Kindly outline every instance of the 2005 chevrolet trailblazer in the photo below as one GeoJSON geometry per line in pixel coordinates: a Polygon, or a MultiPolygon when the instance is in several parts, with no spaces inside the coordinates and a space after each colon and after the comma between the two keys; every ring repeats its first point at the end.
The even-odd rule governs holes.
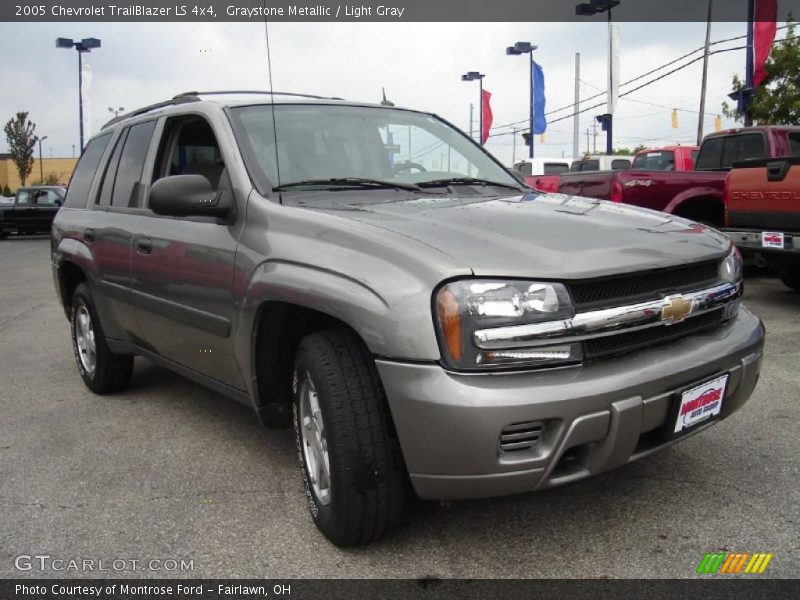
{"type": "Polygon", "coordinates": [[[254,408],[267,426],[294,426],[310,512],[319,528],[337,545],[353,545],[378,539],[401,517],[408,481],[422,499],[474,498],[523,492],[571,482],[642,457],[733,413],[749,398],[759,375],[764,333],[761,322],[740,304],[742,270],[739,254],[721,233],[676,217],[602,201],[532,192],[462,133],[433,114],[296,95],[190,93],[112,120],[85,148],[52,231],[54,280],[69,319],[79,372],[89,389],[101,394],[123,389],[131,379],[133,355],[142,355],[254,408]]]}

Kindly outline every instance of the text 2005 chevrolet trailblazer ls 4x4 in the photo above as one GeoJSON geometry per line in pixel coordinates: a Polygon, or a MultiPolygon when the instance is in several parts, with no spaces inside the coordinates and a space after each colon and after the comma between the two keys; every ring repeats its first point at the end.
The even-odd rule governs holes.
{"type": "Polygon", "coordinates": [[[293,95],[189,94],[116,118],[87,144],[55,223],[52,240],[55,283],[70,319],[76,362],[86,385],[97,394],[121,390],[130,380],[134,355],[144,356],[250,406],[268,426],[294,425],[308,504],[317,526],[337,545],[353,545],[375,540],[400,519],[409,484],[422,499],[474,498],[524,492],[572,482],[640,458],[732,414],[749,398],[758,378],[765,332],[760,321],[741,304],[741,259],[727,238],[714,230],[671,215],[565,195],[533,193],[459,130],[430,113],[293,95]]]}

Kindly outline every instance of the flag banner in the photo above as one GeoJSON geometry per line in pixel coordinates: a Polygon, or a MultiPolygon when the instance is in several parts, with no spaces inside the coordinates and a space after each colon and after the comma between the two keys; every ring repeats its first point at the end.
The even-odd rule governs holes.
{"type": "Polygon", "coordinates": [[[532,67],[533,69],[533,86],[534,108],[534,114],[533,133],[537,135],[544,134],[547,128],[547,122],[545,114],[546,101],[545,94],[545,80],[543,70],[538,63],[534,62],[532,67]]]}
{"type": "Polygon", "coordinates": [[[777,0],[756,0],[754,30],[754,66],[753,85],[756,89],[766,78],[765,64],[769,56],[777,32],[777,0]]]}
{"type": "Polygon", "coordinates": [[[87,140],[92,136],[91,125],[92,121],[91,116],[91,101],[90,90],[93,76],[93,72],[89,63],[84,60],[82,66],[82,87],[83,115],[84,137],[87,140]]]}
{"type": "Polygon", "coordinates": [[[609,77],[609,90],[607,106],[607,114],[614,114],[618,100],[619,93],[620,73],[620,41],[619,30],[614,24],[609,24],[609,77]]]}
{"type": "Polygon", "coordinates": [[[493,121],[493,116],[491,108],[490,101],[492,94],[484,89],[482,93],[481,103],[482,117],[481,146],[485,144],[489,136],[489,132],[493,121]]]}

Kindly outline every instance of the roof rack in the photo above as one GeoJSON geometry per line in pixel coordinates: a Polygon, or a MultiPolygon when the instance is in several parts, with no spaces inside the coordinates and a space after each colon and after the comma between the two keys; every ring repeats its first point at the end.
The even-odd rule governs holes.
{"type": "Polygon", "coordinates": [[[169,100],[149,105],[118,116],[112,119],[103,125],[101,130],[105,129],[110,126],[129,118],[143,114],[155,109],[191,102],[196,102],[201,100],[194,95],[188,94],[180,94],[169,100]]]}
{"type": "Polygon", "coordinates": [[[214,91],[193,91],[185,92],[175,95],[172,99],[149,105],[118,116],[110,120],[102,126],[101,130],[129,118],[143,114],[156,109],[191,102],[196,102],[201,100],[198,96],[216,95],[237,94],[270,95],[274,95],[314,99],[325,100],[344,100],[343,98],[337,97],[327,97],[315,95],[298,93],[258,90],[218,90],[214,91]]]}
{"type": "Polygon", "coordinates": [[[179,94],[174,98],[213,95],[242,94],[265,95],[275,95],[326,100],[344,100],[343,98],[337,97],[326,97],[317,95],[298,93],[274,91],[262,90],[217,90],[213,91],[192,91],[179,94]]]}

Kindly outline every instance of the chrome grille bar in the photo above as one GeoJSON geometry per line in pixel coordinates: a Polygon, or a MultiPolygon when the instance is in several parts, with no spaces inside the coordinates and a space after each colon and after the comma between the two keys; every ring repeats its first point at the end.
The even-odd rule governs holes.
{"type": "Polygon", "coordinates": [[[577,341],[659,326],[667,326],[698,315],[722,308],[728,303],[738,298],[741,293],[741,283],[727,283],[713,287],[693,292],[669,296],[661,299],[624,306],[577,313],[572,319],[479,330],[474,333],[474,340],[477,347],[484,350],[492,350],[540,346],[567,341],[577,341]],[[670,319],[668,308],[675,302],[692,303],[686,315],[678,320],[670,319]]]}

